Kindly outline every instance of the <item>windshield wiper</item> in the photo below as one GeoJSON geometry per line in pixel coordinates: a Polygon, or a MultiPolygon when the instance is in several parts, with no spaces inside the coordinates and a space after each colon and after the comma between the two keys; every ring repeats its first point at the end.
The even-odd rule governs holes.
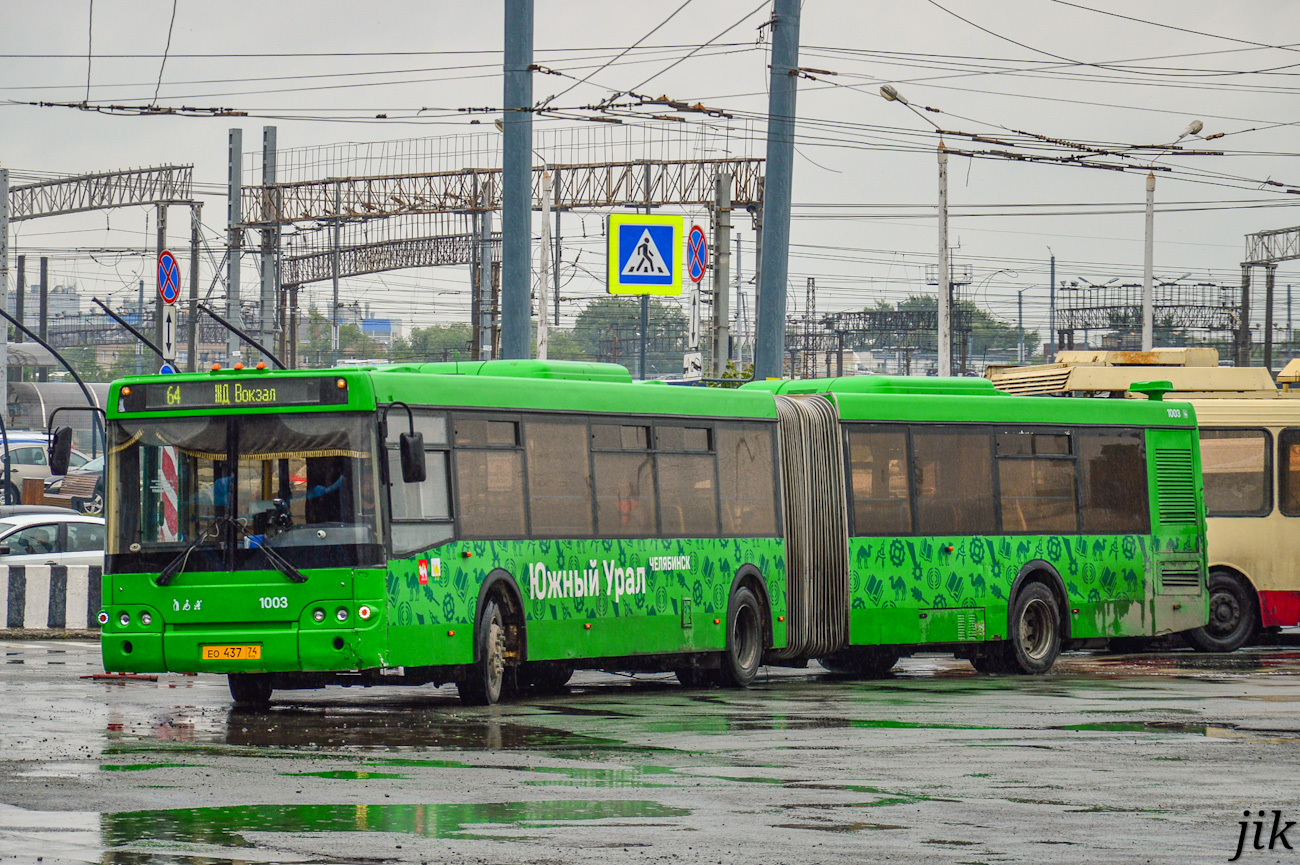
{"type": "Polygon", "coordinates": [[[236,521],[233,521],[239,532],[257,548],[263,551],[270,563],[293,583],[305,583],[308,578],[269,544],[264,536],[256,536],[249,533],[244,525],[236,521]]]}
{"type": "Polygon", "coordinates": [[[203,530],[193,542],[161,569],[155,582],[157,586],[168,586],[177,574],[184,570],[190,556],[196,549],[207,541],[215,540],[220,536],[217,530],[222,521],[216,520],[207,529],[203,530]]]}

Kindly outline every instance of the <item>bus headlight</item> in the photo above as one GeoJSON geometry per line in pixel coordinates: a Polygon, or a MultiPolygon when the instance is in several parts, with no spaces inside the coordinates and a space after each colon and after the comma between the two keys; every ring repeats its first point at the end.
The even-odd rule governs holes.
{"type": "Polygon", "coordinates": [[[336,613],[336,617],[339,622],[343,622],[347,620],[348,616],[348,612],[346,608],[340,606],[336,613]]]}
{"type": "Polygon", "coordinates": [[[150,613],[146,612],[142,612],[140,617],[140,621],[142,625],[146,626],[150,625],[152,621],[152,617],[150,613]]]}
{"type": "Polygon", "coordinates": [[[325,619],[326,615],[324,609],[318,608],[313,611],[312,617],[315,622],[322,623],[325,619]]]}
{"type": "Polygon", "coordinates": [[[120,614],[119,621],[120,625],[124,627],[129,626],[130,622],[130,613],[125,611],[120,614]]]}
{"type": "Polygon", "coordinates": [[[363,620],[368,620],[371,615],[371,610],[367,605],[363,605],[359,607],[358,612],[359,617],[363,620]]]}

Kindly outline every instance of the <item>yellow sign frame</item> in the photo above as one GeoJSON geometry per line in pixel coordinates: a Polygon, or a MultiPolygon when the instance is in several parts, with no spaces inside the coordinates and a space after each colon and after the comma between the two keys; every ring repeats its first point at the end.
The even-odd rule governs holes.
{"type": "Polygon", "coordinates": [[[681,296],[684,292],[684,282],[685,216],[680,214],[611,213],[607,219],[607,291],[610,295],[627,296],[647,295],[662,296],[681,296]],[[624,226],[669,227],[672,233],[671,245],[670,282],[662,285],[642,284],[625,281],[621,265],[623,258],[620,243],[624,226]]]}

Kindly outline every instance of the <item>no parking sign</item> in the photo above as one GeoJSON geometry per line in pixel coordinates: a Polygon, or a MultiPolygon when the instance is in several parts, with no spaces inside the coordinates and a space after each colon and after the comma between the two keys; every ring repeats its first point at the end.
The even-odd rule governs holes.
{"type": "Polygon", "coordinates": [[[692,282],[699,283],[703,278],[706,272],[708,260],[708,249],[705,235],[700,226],[696,225],[690,231],[688,242],[688,275],[692,282]]]}

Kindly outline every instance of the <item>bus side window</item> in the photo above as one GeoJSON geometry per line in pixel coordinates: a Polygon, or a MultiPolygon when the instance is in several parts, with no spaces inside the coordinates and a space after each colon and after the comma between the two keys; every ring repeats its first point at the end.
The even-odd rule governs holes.
{"type": "Polygon", "coordinates": [[[586,420],[569,418],[543,419],[525,419],[524,431],[529,487],[528,503],[532,538],[590,538],[593,533],[588,427],[586,420]]]}
{"type": "Polygon", "coordinates": [[[461,536],[465,538],[520,538],[526,535],[523,471],[523,451],[519,446],[518,421],[490,419],[457,414],[453,419],[456,446],[454,460],[456,477],[457,511],[461,536]]]}
{"type": "Polygon", "coordinates": [[[1270,440],[1268,431],[1255,429],[1213,429],[1203,428],[1200,433],[1205,505],[1207,516],[1266,516],[1272,508],[1270,440]]]}
{"type": "Polygon", "coordinates": [[[996,529],[992,476],[991,441],[988,432],[914,426],[912,432],[917,523],[916,532],[921,535],[949,536],[957,535],[994,534],[996,529]]]}
{"type": "Polygon", "coordinates": [[[1001,530],[1007,533],[1072,533],[1078,530],[1075,487],[1075,464],[1070,454],[1070,435],[1014,431],[998,433],[997,437],[1001,530]]]}
{"type": "Polygon", "coordinates": [[[849,438],[849,452],[854,518],[853,532],[855,536],[878,535],[911,535],[911,510],[907,466],[907,438],[905,429],[875,429],[869,426],[850,427],[849,438]]]}
{"type": "Polygon", "coordinates": [[[1147,473],[1142,433],[1137,431],[1080,431],[1077,435],[1080,469],[1082,532],[1087,533],[1123,533],[1144,534],[1150,532],[1150,516],[1148,500],[1147,473]]]}
{"type": "Polygon", "coordinates": [[[710,451],[711,432],[710,428],[657,424],[655,430],[657,483],[662,537],[717,537],[719,529],[718,506],[715,478],[717,461],[710,451]]]}
{"type": "Polygon", "coordinates": [[[1286,428],[1279,433],[1279,508],[1286,516],[1300,516],[1300,428],[1286,428]]]}
{"type": "Polygon", "coordinates": [[[720,422],[714,427],[718,467],[721,520],[722,536],[770,537],[777,534],[776,515],[776,489],[773,459],[773,424],[720,422]]]}

